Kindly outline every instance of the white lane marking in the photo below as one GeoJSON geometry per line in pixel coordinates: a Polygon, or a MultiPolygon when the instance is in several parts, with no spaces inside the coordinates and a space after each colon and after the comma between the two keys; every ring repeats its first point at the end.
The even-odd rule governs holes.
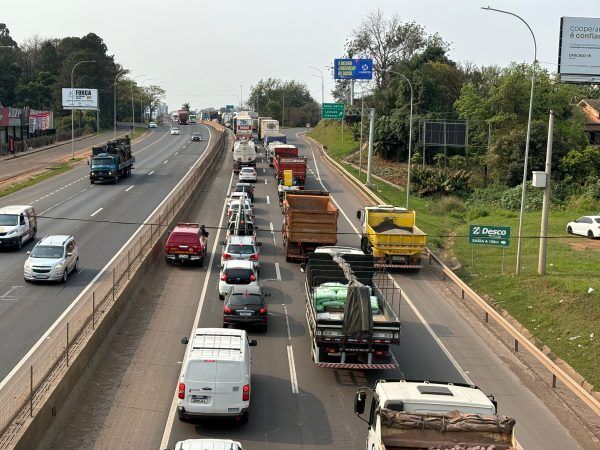
{"type": "Polygon", "coordinates": [[[272,237],[274,246],[276,246],[276,240],[274,230],[273,224],[271,221],[270,224],[269,224],[272,237]]]}
{"type": "MultiPolygon", "coordinates": [[[[405,291],[401,291],[406,302],[434,340],[466,382],[470,384],[473,384],[469,377],[454,358],[427,322],[423,316],[418,310],[415,305],[408,297],[405,291]]],[[[343,209],[339,205],[332,195],[331,197],[338,209],[339,210],[358,236],[360,236],[360,233],[343,209]]],[[[395,287],[399,290],[402,290],[394,278],[389,273],[388,276],[392,281],[395,287]]],[[[323,189],[326,189],[321,180],[320,175],[317,176],[323,189]]],[[[313,159],[315,162],[315,167],[318,174],[318,166],[314,157],[314,152],[313,154],[313,159]]],[[[312,143],[303,137],[304,140],[309,143],[312,153],[312,143]]]]}
{"type": "Polygon", "coordinates": [[[148,175],[150,175],[154,173],[154,170],[153,170],[149,172],[148,175]]]}
{"type": "Polygon", "coordinates": [[[80,192],[73,195],[63,200],[48,208],[40,213],[38,214],[42,215],[58,206],[75,197],[83,192],[87,190],[87,188],[80,192]]]}
{"type": "MultiPolygon", "coordinates": [[[[163,139],[168,135],[166,134],[164,134],[164,135],[155,141],[146,146],[139,150],[135,152],[132,153],[135,155],[136,155],[144,151],[157,143],[163,139]]],[[[147,135],[146,136],[146,137],[151,136],[154,132],[153,130],[152,133],[147,135]]],[[[142,140],[146,138],[144,137],[140,141],[136,142],[138,143],[142,140]]]]}
{"type": "MultiPolygon", "coordinates": [[[[217,234],[214,241],[209,262],[196,313],[190,334],[189,343],[186,347],[186,349],[183,361],[187,360],[191,346],[192,337],[199,322],[200,316],[202,310],[211,273],[216,252],[217,246],[219,243],[218,234],[217,234]]],[[[178,398],[178,393],[176,388],[173,395],[173,399],[162,438],[160,449],[167,448],[173,425],[178,398]]],[[[225,201],[222,211],[219,223],[219,228],[222,228],[224,218],[227,207],[227,203],[225,201]]],[[[233,172],[228,185],[231,186],[233,179],[233,172]]]]}
{"type": "Polygon", "coordinates": [[[267,204],[270,205],[270,198],[268,194],[266,197],[267,204]]]}
{"type": "Polygon", "coordinates": [[[277,278],[278,281],[281,281],[281,276],[279,264],[277,261],[275,264],[275,266],[277,278]]]}
{"type": "Polygon", "coordinates": [[[269,184],[268,183],[267,179],[264,180],[265,184],[269,184]]]}
{"type": "Polygon", "coordinates": [[[167,160],[166,160],[162,163],[165,164],[169,161],[167,160]]]}
{"type": "Polygon", "coordinates": [[[21,288],[23,288],[23,286],[20,286],[16,285],[18,286],[13,286],[6,292],[1,296],[0,297],[1,299],[14,298],[11,294],[15,291],[21,288]]]}
{"type": "Polygon", "coordinates": [[[292,345],[288,345],[287,348],[288,357],[290,374],[291,389],[293,394],[299,394],[298,384],[297,379],[294,358],[292,345]]]}
{"type": "Polygon", "coordinates": [[[127,192],[133,188],[135,186],[132,185],[126,189],[125,188],[125,192],[127,192]]]}
{"type": "Polygon", "coordinates": [[[291,333],[290,329],[289,320],[287,309],[287,306],[284,304],[282,304],[283,310],[284,308],[284,312],[286,323],[286,327],[288,339],[289,340],[291,341],[291,333]]]}
{"type": "Polygon", "coordinates": [[[185,149],[186,147],[187,146],[183,146],[182,149],[185,149]]]}
{"type": "Polygon", "coordinates": [[[102,207],[100,208],[96,211],[89,216],[92,217],[93,217],[101,211],[104,209],[102,207]]]}
{"type": "Polygon", "coordinates": [[[178,155],[179,152],[175,152],[174,155],[178,155]]]}

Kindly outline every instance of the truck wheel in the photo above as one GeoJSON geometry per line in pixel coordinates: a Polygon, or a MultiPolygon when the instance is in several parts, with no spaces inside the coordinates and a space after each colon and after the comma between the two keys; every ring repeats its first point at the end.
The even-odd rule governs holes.
{"type": "Polygon", "coordinates": [[[93,184],[91,185],[95,184],[95,181],[94,180],[90,180],[90,184],[93,184]]]}
{"type": "Polygon", "coordinates": [[[23,244],[22,237],[19,237],[16,242],[16,246],[17,250],[20,250],[22,247],[22,242],[23,244]]]}

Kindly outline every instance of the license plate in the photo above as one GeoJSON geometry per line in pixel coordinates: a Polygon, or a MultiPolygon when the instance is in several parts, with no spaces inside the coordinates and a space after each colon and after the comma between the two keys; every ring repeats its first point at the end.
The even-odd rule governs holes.
{"type": "Polygon", "coordinates": [[[34,275],[35,278],[39,278],[43,279],[48,277],[48,275],[44,274],[34,274],[34,275]]]}
{"type": "Polygon", "coordinates": [[[239,408],[228,408],[228,412],[232,413],[235,412],[239,412],[239,408]]]}
{"type": "Polygon", "coordinates": [[[209,398],[208,396],[198,395],[192,395],[191,400],[192,403],[196,403],[205,404],[209,402],[209,398]]]}
{"type": "Polygon", "coordinates": [[[242,316],[251,316],[252,314],[252,312],[248,311],[241,311],[238,313],[242,316]]]}
{"type": "Polygon", "coordinates": [[[189,255],[185,254],[181,254],[180,253],[179,258],[184,259],[188,259],[189,257],[189,255]]]}

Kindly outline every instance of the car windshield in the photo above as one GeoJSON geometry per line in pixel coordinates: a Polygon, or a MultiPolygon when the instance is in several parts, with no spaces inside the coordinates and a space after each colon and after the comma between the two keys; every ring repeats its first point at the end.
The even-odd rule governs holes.
{"type": "Polygon", "coordinates": [[[180,244],[197,245],[199,242],[198,235],[190,233],[177,233],[170,236],[169,240],[171,244],[180,244]]]}
{"type": "Polygon", "coordinates": [[[232,294],[227,303],[230,306],[236,306],[255,305],[259,306],[262,305],[262,300],[261,295],[257,294],[252,294],[246,292],[238,294],[232,294]]]}
{"type": "Polygon", "coordinates": [[[63,246],[58,246],[36,245],[33,249],[30,256],[34,258],[62,258],[63,254],[63,246]]]}
{"type": "Polygon", "coordinates": [[[227,253],[244,255],[248,255],[253,254],[255,253],[253,245],[241,245],[229,244],[226,251],[227,253]]]}
{"type": "Polygon", "coordinates": [[[92,161],[92,168],[95,167],[110,165],[114,162],[113,161],[112,158],[93,158],[92,161]]]}
{"type": "Polygon", "coordinates": [[[16,226],[18,221],[18,217],[17,215],[7,214],[0,214],[0,226],[16,226]]]}
{"type": "Polygon", "coordinates": [[[242,168],[241,171],[245,173],[250,173],[250,174],[254,173],[254,169],[250,168],[242,168]]]}
{"type": "Polygon", "coordinates": [[[179,131],[179,129],[177,128],[172,128],[172,131],[179,131]]]}
{"type": "Polygon", "coordinates": [[[192,136],[194,137],[198,137],[201,135],[198,133],[193,133],[192,136]]]}
{"type": "Polygon", "coordinates": [[[600,218],[596,218],[595,221],[598,223],[600,223],[600,218]]]}

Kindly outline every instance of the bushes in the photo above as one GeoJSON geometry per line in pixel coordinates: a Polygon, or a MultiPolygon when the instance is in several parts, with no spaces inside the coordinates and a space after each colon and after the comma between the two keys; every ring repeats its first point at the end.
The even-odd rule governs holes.
{"type": "Polygon", "coordinates": [[[414,166],[411,175],[411,181],[415,191],[420,197],[452,195],[463,195],[469,192],[470,188],[469,185],[470,173],[464,170],[451,171],[427,166],[414,166]]]}

